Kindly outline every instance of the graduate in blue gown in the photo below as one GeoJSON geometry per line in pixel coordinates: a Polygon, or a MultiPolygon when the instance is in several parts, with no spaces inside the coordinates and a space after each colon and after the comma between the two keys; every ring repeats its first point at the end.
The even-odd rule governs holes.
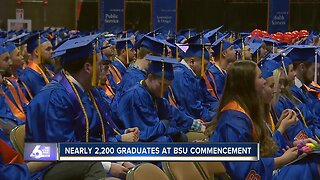
{"type": "Polygon", "coordinates": [[[215,61],[206,72],[206,75],[212,87],[214,88],[218,95],[219,100],[220,99],[222,94],[225,83],[226,75],[227,75],[226,70],[236,59],[236,54],[233,48],[233,44],[229,42],[224,40],[227,36],[228,34],[222,36],[212,44],[213,53],[214,61],[215,61]],[[221,45],[222,43],[222,47],[221,49],[221,45]]]}
{"type": "MultiPolygon", "coordinates": [[[[86,78],[82,77],[85,76],[81,65],[85,64],[87,60],[83,57],[91,57],[92,51],[92,46],[90,43],[86,44],[79,44],[78,48],[68,49],[72,43],[89,39],[90,40],[96,36],[92,35],[68,42],[56,50],[67,50],[66,54],[62,55],[62,63],[65,68],[48,84],[37,98],[31,102],[27,109],[26,137],[26,141],[33,142],[96,142],[103,141],[116,142],[121,141],[121,135],[116,133],[116,127],[112,127],[109,122],[112,120],[107,117],[111,112],[101,111],[103,99],[98,89],[90,89],[92,87],[89,74],[86,78]],[[86,111],[78,111],[83,108],[86,111]],[[101,114],[102,119],[99,118],[101,114]]],[[[101,63],[100,56],[97,56],[99,61],[97,63],[101,63]]],[[[99,81],[98,77],[95,81],[99,81]]]]}
{"type": "Polygon", "coordinates": [[[53,74],[52,70],[48,69],[46,66],[51,57],[53,52],[51,42],[47,39],[41,36],[40,37],[40,44],[38,44],[39,33],[36,33],[32,35],[26,40],[27,47],[27,51],[32,55],[28,61],[27,66],[22,72],[20,76],[21,81],[27,86],[30,92],[33,97],[40,92],[40,91],[45,85],[49,83],[54,74],[53,74]],[[39,50],[41,50],[41,53],[39,53],[39,50]]]}
{"type": "MultiPolygon", "coordinates": [[[[94,41],[98,35],[92,35],[67,41],[56,50],[59,51],[65,51],[61,58],[63,68],[45,88],[32,100],[27,109],[26,136],[26,142],[118,142],[122,141],[129,142],[134,142],[138,140],[139,132],[138,128],[130,128],[126,129],[126,134],[121,134],[110,117],[110,112],[108,109],[108,105],[97,88],[95,88],[99,80],[99,72],[101,69],[101,56],[93,54],[94,50],[94,41]]],[[[62,166],[54,164],[52,168],[48,172],[53,170],[62,166]]]]}
{"type": "Polygon", "coordinates": [[[169,103],[163,96],[164,92],[170,84],[174,77],[172,64],[176,64],[177,63],[175,59],[167,58],[156,56],[150,56],[150,55],[145,58],[152,61],[149,67],[147,78],[123,93],[123,94],[119,99],[118,109],[114,109],[120,128],[127,128],[133,126],[139,127],[140,131],[140,141],[147,142],[171,142],[173,136],[182,132],[186,132],[190,129],[197,131],[201,131],[203,125],[199,124],[199,121],[192,118],[181,112],[169,103]],[[163,65],[165,69],[161,69],[163,65]]]}
{"type": "Polygon", "coordinates": [[[211,95],[208,91],[205,83],[202,77],[207,67],[209,59],[209,52],[205,49],[204,45],[199,45],[190,45],[187,51],[184,55],[184,59],[180,62],[182,63],[174,65],[174,72],[175,78],[172,83],[172,88],[176,101],[180,108],[184,112],[188,115],[196,119],[201,119],[207,122],[211,121],[214,117],[219,103],[217,99],[211,95]]]}
{"type": "Polygon", "coordinates": [[[319,179],[319,173],[317,170],[317,164],[312,162],[306,163],[295,163],[285,167],[284,165],[296,159],[297,157],[297,147],[290,148],[280,155],[281,154],[276,153],[277,149],[276,143],[273,141],[266,130],[263,116],[262,105],[259,97],[261,97],[264,88],[265,80],[261,77],[261,73],[256,64],[250,61],[240,61],[233,64],[233,65],[229,70],[224,93],[221,99],[221,103],[217,117],[217,124],[211,123],[207,129],[208,134],[213,133],[209,140],[212,142],[260,142],[260,160],[256,162],[223,162],[228,174],[233,178],[231,179],[244,179],[248,178],[259,179],[288,179],[292,178],[297,179],[319,179]],[[241,81],[241,79],[246,79],[246,81],[241,81]]]}
{"type": "Polygon", "coordinates": [[[134,58],[135,54],[135,49],[134,51],[133,45],[131,41],[133,39],[129,38],[122,38],[124,39],[119,39],[115,40],[116,44],[117,55],[114,60],[111,66],[110,67],[110,74],[108,75],[108,79],[114,91],[116,91],[124,75],[125,74],[130,63],[134,58]]]}
{"type": "Polygon", "coordinates": [[[1,124],[3,125],[4,131],[8,134],[10,133],[11,129],[18,125],[20,125],[24,123],[25,119],[25,115],[23,102],[20,100],[18,91],[16,91],[15,86],[6,78],[3,77],[11,75],[10,69],[10,65],[12,64],[9,53],[8,53],[7,49],[1,46],[0,47],[0,63],[1,61],[0,68],[0,103],[1,101],[0,114],[1,124]]]}
{"type": "Polygon", "coordinates": [[[129,66],[129,67],[126,73],[123,77],[116,92],[115,98],[113,99],[112,104],[112,109],[116,109],[118,105],[119,96],[120,98],[124,92],[132,87],[138,83],[142,80],[146,79],[148,67],[149,67],[150,61],[145,59],[145,56],[150,55],[158,55],[167,54],[167,48],[173,48],[174,46],[167,42],[156,38],[147,36],[143,36],[135,45],[135,48],[138,48],[137,58],[135,62],[129,66]],[[165,50],[165,52],[162,51],[165,50]]]}

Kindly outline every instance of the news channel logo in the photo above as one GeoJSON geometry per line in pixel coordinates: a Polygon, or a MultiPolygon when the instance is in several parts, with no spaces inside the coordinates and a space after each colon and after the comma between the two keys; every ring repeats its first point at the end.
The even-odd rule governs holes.
{"type": "Polygon", "coordinates": [[[25,161],[53,161],[57,160],[57,144],[55,143],[26,143],[25,146],[24,157],[25,161]]]}

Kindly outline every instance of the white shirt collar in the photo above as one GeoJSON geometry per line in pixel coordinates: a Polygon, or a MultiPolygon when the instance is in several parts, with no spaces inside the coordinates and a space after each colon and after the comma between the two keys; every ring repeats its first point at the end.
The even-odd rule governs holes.
{"type": "Polygon", "coordinates": [[[184,59],[181,61],[181,64],[185,65],[188,69],[190,69],[192,73],[196,76],[196,75],[189,65],[188,65],[184,59]]]}
{"type": "Polygon", "coordinates": [[[73,83],[79,87],[84,93],[85,91],[82,85],[70,74],[69,75],[69,76],[72,82],[73,83]]]}
{"type": "Polygon", "coordinates": [[[296,76],[295,79],[295,85],[299,88],[300,88],[304,85],[303,84],[296,76]]]}

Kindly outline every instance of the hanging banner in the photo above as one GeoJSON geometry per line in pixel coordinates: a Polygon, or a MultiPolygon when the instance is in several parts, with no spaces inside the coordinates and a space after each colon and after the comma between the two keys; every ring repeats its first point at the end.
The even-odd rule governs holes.
{"type": "Polygon", "coordinates": [[[152,30],[162,27],[162,30],[167,31],[174,32],[176,31],[177,13],[177,1],[175,0],[151,0],[151,2],[152,30]]]}
{"type": "Polygon", "coordinates": [[[290,0],[269,0],[268,3],[268,32],[271,33],[281,32],[285,32],[288,30],[289,22],[289,16],[290,0]]]}
{"type": "Polygon", "coordinates": [[[125,18],[124,11],[125,13],[125,4],[124,0],[100,0],[100,29],[101,31],[105,31],[113,33],[119,32],[124,30],[125,18]]]}

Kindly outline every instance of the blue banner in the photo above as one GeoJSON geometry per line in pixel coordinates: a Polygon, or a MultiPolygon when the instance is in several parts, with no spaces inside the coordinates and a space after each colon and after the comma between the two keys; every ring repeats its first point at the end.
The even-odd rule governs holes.
{"type": "Polygon", "coordinates": [[[213,143],[75,143],[61,143],[59,146],[59,160],[75,161],[80,160],[92,160],[115,161],[257,161],[259,158],[259,145],[255,143],[221,143],[217,144],[213,143]]]}
{"type": "Polygon", "coordinates": [[[290,0],[269,0],[268,5],[268,16],[269,14],[268,21],[268,32],[271,33],[281,32],[285,32],[288,30],[289,22],[289,16],[290,0]]]}
{"type": "Polygon", "coordinates": [[[100,29],[101,31],[105,31],[113,33],[119,32],[124,30],[124,26],[125,16],[124,17],[125,8],[124,10],[125,5],[124,0],[100,0],[100,29]]]}
{"type": "Polygon", "coordinates": [[[152,0],[152,16],[152,30],[162,27],[162,29],[166,31],[174,32],[176,31],[176,27],[177,17],[176,18],[177,10],[177,5],[176,0],[152,0]]]}

